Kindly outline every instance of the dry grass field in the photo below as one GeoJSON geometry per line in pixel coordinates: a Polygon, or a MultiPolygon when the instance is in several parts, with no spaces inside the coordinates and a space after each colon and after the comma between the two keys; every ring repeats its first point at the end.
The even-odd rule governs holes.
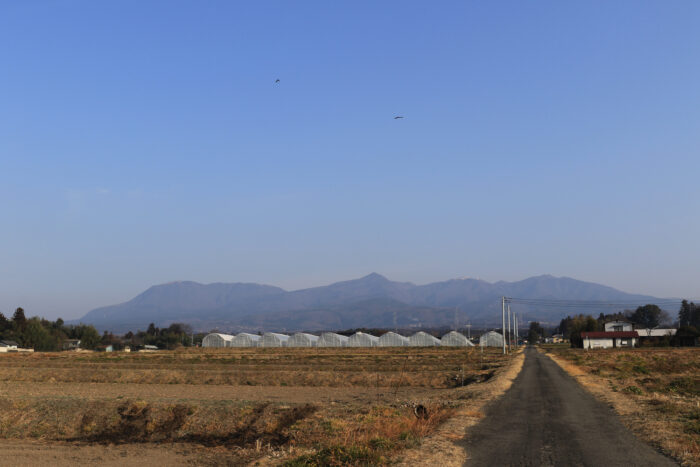
{"type": "Polygon", "coordinates": [[[639,436],[685,465],[700,465],[700,349],[690,348],[654,348],[594,350],[572,349],[565,346],[543,346],[544,350],[592,392],[613,405],[624,423],[639,436]]]}
{"type": "Polygon", "coordinates": [[[69,353],[0,354],[0,445],[6,460],[24,465],[50,463],[57,465],[85,462],[117,465],[134,461],[165,464],[252,465],[362,465],[387,463],[407,448],[414,448],[476,394],[475,389],[499,374],[510,360],[495,349],[403,348],[395,349],[203,349],[148,353],[69,353]]]}

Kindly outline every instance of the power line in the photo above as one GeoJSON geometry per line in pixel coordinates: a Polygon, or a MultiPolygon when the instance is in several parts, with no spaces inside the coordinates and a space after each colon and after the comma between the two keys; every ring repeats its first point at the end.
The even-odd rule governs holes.
{"type": "Polygon", "coordinates": [[[541,307],[576,308],[591,308],[614,307],[635,307],[647,304],[655,304],[659,306],[680,306],[682,300],[678,299],[667,299],[655,301],[651,300],[646,300],[610,301],[580,300],[552,299],[533,299],[510,297],[505,297],[506,302],[541,307]]]}

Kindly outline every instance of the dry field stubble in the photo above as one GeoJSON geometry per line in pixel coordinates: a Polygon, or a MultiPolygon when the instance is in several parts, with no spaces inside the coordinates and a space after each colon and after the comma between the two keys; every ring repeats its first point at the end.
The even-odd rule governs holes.
{"type": "Polygon", "coordinates": [[[544,350],[558,363],[594,394],[612,405],[621,416],[623,423],[640,437],[685,465],[700,465],[700,348],[651,348],[594,350],[572,349],[565,346],[544,346],[544,350]]]}
{"type": "Polygon", "coordinates": [[[403,449],[415,446],[473,395],[473,388],[490,379],[508,360],[494,350],[431,348],[387,349],[203,349],[143,354],[101,353],[0,354],[0,438],[6,447],[18,442],[73,446],[73,462],[80,448],[94,453],[96,445],[126,453],[122,461],[144,457],[149,446],[159,451],[168,445],[178,463],[238,464],[248,462],[300,465],[354,464],[380,464],[403,449]],[[426,413],[414,414],[416,403],[428,408],[426,413]]]}

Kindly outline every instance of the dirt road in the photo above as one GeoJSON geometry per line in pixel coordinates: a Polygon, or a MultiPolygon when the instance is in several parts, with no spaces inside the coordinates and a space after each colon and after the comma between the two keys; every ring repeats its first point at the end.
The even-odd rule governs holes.
{"type": "Polygon", "coordinates": [[[548,357],[538,352],[533,348],[528,348],[522,371],[504,396],[489,408],[483,421],[474,427],[468,439],[467,450],[469,458],[467,465],[480,466],[494,465],[507,466],[671,466],[676,464],[637,439],[622,425],[617,416],[610,408],[595,399],[548,357]]]}

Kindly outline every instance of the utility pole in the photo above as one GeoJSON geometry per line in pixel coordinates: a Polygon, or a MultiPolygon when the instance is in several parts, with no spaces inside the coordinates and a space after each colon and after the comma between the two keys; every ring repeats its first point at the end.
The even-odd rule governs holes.
{"type": "Polygon", "coordinates": [[[513,316],[514,322],[514,330],[515,346],[516,350],[517,350],[519,342],[518,341],[518,323],[517,316],[514,312],[513,316]]]}
{"type": "Polygon", "coordinates": [[[505,296],[503,296],[502,299],[502,333],[503,341],[502,339],[503,345],[503,352],[504,356],[507,352],[506,350],[505,321],[505,296]]]}
{"type": "Polygon", "coordinates": [[[507,306],[508,322],[508,350],[510,353],[511,349],[512,340],[511,333],[512,332],[511,325],[511,315],[510,304],[509,302],[507,306]]]}

